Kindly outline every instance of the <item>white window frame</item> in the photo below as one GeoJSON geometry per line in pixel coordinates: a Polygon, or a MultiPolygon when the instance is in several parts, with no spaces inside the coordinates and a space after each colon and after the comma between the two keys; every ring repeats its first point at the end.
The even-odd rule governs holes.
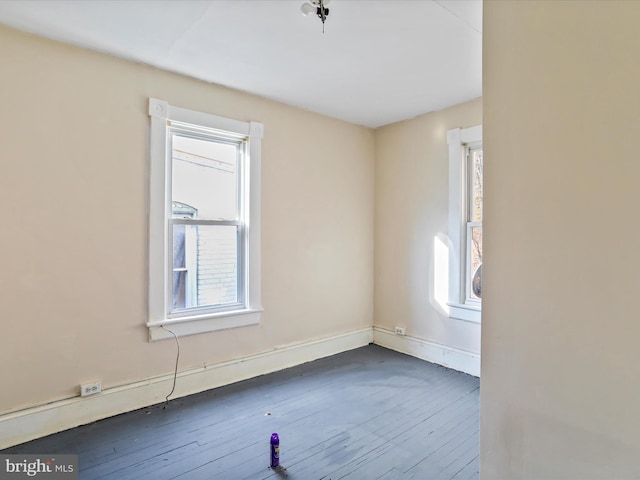
{"type": "Polygon", "coordinates": [[[468,298],[468,290],[470,282],[468,238],[468,210],[469,206],[468,193],[468,171],[467,148],[482,145],[482,124],[464,129],[457,128],[447,131],[447,140],[449,152],[449,293],[448,305],[450,318],[481,323],[481,302],[477,300],[468,298]]]}
{"type": "Polygon", "coordinates": [[[149,318],[147,323],[150,341],[174,337],[164,327],[181,336],[259,324],[262,312],[260,282],[260,186],[261,144],[264,129],[261,123],[239,121],[170,105],[164,100],[149,98],[149,115],[151,119],[150,144],[149,231],[149,318]],[[169,297],[172,285],[170,252],[172,237],[170,230],[171,194],[171,169],[170,132],[171,122],[203,129],[227,132],[245,137],[248,144],[248,163],[243,165],[245,180],[243,184],[245,194],[243,207],[248,210],[245,215],[245,240],[242,272],[238,274],[243,284],[242,303],[232,309],[218,308],[199,310],[197,314],[171,315],[169,297]]]}

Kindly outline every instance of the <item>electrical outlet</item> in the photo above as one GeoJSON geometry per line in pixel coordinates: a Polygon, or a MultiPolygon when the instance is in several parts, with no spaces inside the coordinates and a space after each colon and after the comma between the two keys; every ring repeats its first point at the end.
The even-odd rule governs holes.
{"type": "Polygon", "coordinates": [[[396,335],[400,335],[404,336],[405,334],[405,328],[397,326],[394,328],[394,332],[396,335]]]}
{"type": "Polygon", "coordinates": [[[101,385],[100,381],[95,383],[85,384],[80,386],[80,392],[82,397],[96,394],[101,392],[101,385]]]}

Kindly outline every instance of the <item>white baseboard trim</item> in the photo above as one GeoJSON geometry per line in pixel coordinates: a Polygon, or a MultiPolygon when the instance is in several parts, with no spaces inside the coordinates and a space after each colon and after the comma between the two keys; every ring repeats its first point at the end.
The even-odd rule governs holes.
{"type": "Polygon", "coordinates": [[[462,372],[478,377],[480,376],[480,355],[431,342],[414,337],[397,335],[393,331],[377,327],[373,327],[373,343],[406,354],[462,372]]]}
{"type": "MultiPolygon", "coordinates": [[[[106,389],[94,396],[86,397],[75,397],[5,414],[0,416],[0,449],[5,448],[47,435],[112,416],[163,402],[173,383],[173,375],[169,374],[122,386],[106,389]]],[[[373,341],[372,327],[362,329],[334,336],[282,346],[266,352],[249,356],[218,364],[208,365],[178,373],[175,391],[171,398],[178,398],[283,369],[321,358],[367,345],[373,341]]]]}

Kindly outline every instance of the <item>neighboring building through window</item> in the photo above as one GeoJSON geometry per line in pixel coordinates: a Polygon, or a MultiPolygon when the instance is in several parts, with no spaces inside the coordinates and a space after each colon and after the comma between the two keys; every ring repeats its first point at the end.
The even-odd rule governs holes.
{"type": "Polygon", "coordinates": [[[152,119],[151,144],[150,259],[149,324],[152,339],[167,337],[165,326],[178,334],[190,334],[258,323],[260,310],[259,261],[259,190],[262,125],[254,122],[241,122],[172,106],[160,100],[150,99],[149,113],[152,119]]]}
{"type": "Polygon", "coordinates": [[[464,320],[480,322],[481,316],[482,281],[482,218],[483,196],[483,171],[482,126],[449,130],[447,138],[449,147],[449,238],[450,242],[449,261],[449,308],[451,317],[464,320]]]}
{"type": "MultiPolygon", "coordinates": [[[[177,309],[191,307],[196,303],[193,298],[196,287],[194,279],[196,266],[193,261],[194,241],[192,237],[187,240],[186,236],[187,232],[184,225],[179,225],[174,228],[172,264],[173,277],[172,279],[173,283],[172,308],[177,309]],[[190,246],[187,253],[187,244],[190,246]]],[[[173,217],[184,218],[193,218],[197,216],[197,210],[189,205],[172,200],[172,211],[173,217]]]]}

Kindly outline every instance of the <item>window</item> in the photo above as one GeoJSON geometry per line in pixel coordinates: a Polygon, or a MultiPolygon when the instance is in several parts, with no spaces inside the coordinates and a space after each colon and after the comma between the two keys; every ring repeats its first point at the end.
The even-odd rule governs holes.
{"type": "Polygon", "coordinates": [[[149,294],[149,325],[151,340],[171,337],[165,326],[179,335],[183,335],[256,324],[260,318],[260,207],[259,203],[260,151],[263,125],[255,122],[241,122],[172,106],[162,100],[150,99],[151,135],[149,294]]]}
{"type": "Polygon", "coordinates": [[[480,322],[481,317],[482,243],[483,167],[482,134],[482,126],[470,127],[472,128],[450,130],[447,137],[449,146],[449,238],[450,242],[449,261],[449,305],[451,317],[471,321],[480,322]]]}

